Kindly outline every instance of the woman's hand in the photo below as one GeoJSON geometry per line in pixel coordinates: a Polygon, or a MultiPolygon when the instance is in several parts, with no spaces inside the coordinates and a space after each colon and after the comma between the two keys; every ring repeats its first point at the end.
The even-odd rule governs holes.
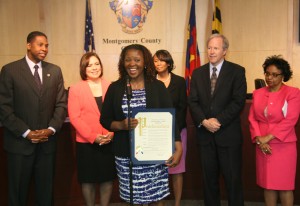
{"type": "Polygon", "coordinates": [[[174,167],[178,165],[180,161],[182,153],[182,146],[181,142],[177,141],[175,143],[175,151],[173,155],[167,160],[165,164],[166,164],[166,166],[170,167],[174,167]]]}
{"type": "MultiPolygon", "coordinates": [[[[110,130],[111,131],[116,132],[114,131],[129,130],[128,125],[128,118],[125,119],[120,121],[114,121],[111,123],[110,130]]],[[[130,130],[135,129],[138,124],[138,120],[133,118],[130,118],[130,130]]]]}
{"type": "Polygon", "coordinates": [[[272,154],[272,149],[268,143],[264,143],[266,144],[260,144],[259,147],[261,149],[262,153],[267,154],[272,154]]]}
{"type": "Polygon", "coordinates": [[[269,135],[261,136],[256,137],[256,141],[258,144],[258,142],[262,144],[264,144],[269,143],[273,138],[274,140],[274,136],[271,134],[267,134],[269,135]]]}
{"type": "Polygon", "coordinates": [[[110,132],[105,135],[100,135],[100,134],[96,137],[95,142],[96,143],[100,145],[100,146],[106,144],[110,143],[113,137],[113,133],[110,132]]]}
{"type": "Polygon", "coordinates": [[[272,149],[269,144],[269,143],[273,138],[274,140],[274,136],[271,134],[269,134],[265,136],[260,136],[256,137],[256,142],[260,149],[261,149],[262,153],[267,154],[272,154],[272,149]]]}
{"type": "Polygon", "coordinates": [[[134,118],[130,118],[130,127],[129,129],[128,118],[124,119],[122,122],[123,126],[123,130],[130,130],[135,129],[138,124],[138,120],[134,118]]]}
{"type": "Polygon", "coordinates": [[[111,140],[109,141],[113,141],[114,135],[114,133],[112,132],[108,132],[107,134],[107,138],[111,140]]]}

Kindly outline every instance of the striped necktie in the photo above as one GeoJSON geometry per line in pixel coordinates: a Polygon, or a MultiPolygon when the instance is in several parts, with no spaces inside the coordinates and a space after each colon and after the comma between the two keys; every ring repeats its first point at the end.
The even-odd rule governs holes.
{"type": "Polygon", "coordinates": [[[213,95],[215,88],[217,80],[217,73],[216,75],[217,68],[215,67],[213,67],[213,72],[211,76],[211,80],[210,78],[211,82],[211,97],[213,95]]]}
{"type": "Polygon", "coordinates": [[[34,78],[39,90],[41,89],[42,85],[40,77],[38,72],[39,66],[37,65],[35,65],[34,68],[35,69],[34,74],[34,78]]]}

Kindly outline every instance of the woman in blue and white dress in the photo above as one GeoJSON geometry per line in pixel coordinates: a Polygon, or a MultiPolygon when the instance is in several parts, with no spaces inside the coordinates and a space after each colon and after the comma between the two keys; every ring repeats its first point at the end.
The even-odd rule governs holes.
{"type": "MultiPolygon", "coordinates": [[[[121,53],[118,66],[119,74],[119,80],[111,84],[108,89],[101,113],[101,124],[107,129],[115,132],[113,144],[119,182],[120,197],[125,201],[130,202],[129,163],[130,154],[129,135],[129,129],[133,129],[138,125],[138,120],[130,117],[130,128],[128,128],[128,124],[127,111],[128,111],[126,89],[126,78],[129,76],[132,88],[132,98],[130,102],[130,108],[168,108],[173,107],[171,99],[167,90],[163,83],[157,80],[155,76],[155,67],[153,61],[151,52],[144,46],[138,44],[134,44],[125,47],[121,53]]],[[[176,127],[175,142],[175,151],[166,164],[133,165],[132,173],[133,183],[133,204],[148,204],[163,205],[163,199],[169,195],[168,167],[174,167],[179,163],[182,152],[179,130],[176,127]]]]}

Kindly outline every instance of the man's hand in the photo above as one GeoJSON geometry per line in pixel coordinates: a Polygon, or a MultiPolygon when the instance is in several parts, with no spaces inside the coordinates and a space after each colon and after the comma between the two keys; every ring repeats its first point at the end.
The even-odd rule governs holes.
{"type": "Polygon", "coordinates": [[[208,130],[213,133],[217,132],[220,129],[221,125],[217,119],[215,118],[209,118],[211,119],[207,119],[203,120],[202,125],[208,130]]]}
{"type": "Polygon", "coordinates": [[[30,131],[29,133],[26,137],[30,142],[35,143],[40,143],[48,141],[48,137],[52,135],[53,133],[53,131],[49,129],[40,129],[42,130],[38,130],[30,131]]]}

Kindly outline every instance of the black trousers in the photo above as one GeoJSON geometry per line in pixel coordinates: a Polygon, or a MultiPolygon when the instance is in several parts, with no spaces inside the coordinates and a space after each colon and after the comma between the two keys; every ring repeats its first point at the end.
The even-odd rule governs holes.
{"type": "Polygon", "coordinates": [[[28,192],[31,179],[35,180],[34,181],[35,191],[35,206],[49,206],[53,205],[53,183],[54,173],[55,153],[47,154],[40,148],[38,144],[34,153],[30,155],[24,155],[11,153],[7,153],[8,175],[8,198],[9,206],[26,206],[27,202],[28,192]]]}
{"type": "Polygon", "coordinates": [[[218,146],[215,141],[211,141],[208,145],[199,145],[200,151],[200,157],[202,169],[202,173],[204,186],[204,201],[206,206],[220,206],[220,185],[219,183],[220,175],[222,175],[224,179],[226,189],[226,193],[228,198],[228,206],[244,206],[243,193],[241,172],[242,170],[242,145],[237,145],[225,147],[218,146]]]}

